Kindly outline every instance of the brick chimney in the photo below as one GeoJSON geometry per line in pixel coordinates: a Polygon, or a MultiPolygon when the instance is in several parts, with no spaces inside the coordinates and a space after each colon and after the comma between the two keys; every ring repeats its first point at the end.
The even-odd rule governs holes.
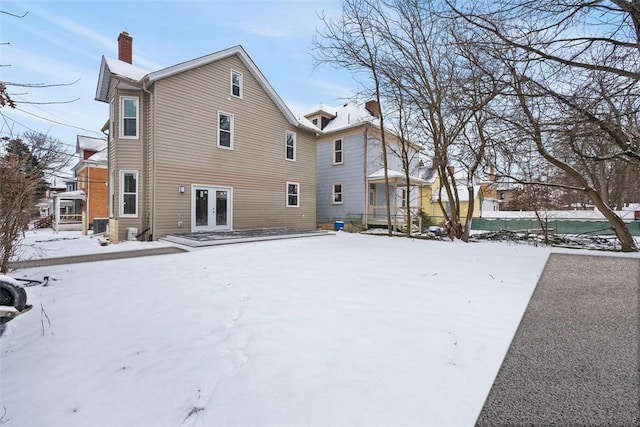
{"type": "Polygon", "coordinates": [[[374,100],[370,100],[365,103],[365,107],[368,112],[373,116],[377,118],[380,118],[380,108],[378,102],[374,100]]]}
{"type": "Polygon", "coordinates": [[[118,59],[127,63],[132,64],[132,37],[126,32],[124,31],[119,34],[118,39],[118,59]]]}

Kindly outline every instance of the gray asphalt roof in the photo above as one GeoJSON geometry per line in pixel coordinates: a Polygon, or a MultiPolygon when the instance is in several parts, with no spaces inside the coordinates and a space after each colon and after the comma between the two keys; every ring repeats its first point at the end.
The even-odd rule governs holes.
{"type": "Polygon", "coordinates": [[[640,258],[552,254],[549,259],[477,421],[478,426],[640,426],[640,317],[639,312],[640,258]]]}

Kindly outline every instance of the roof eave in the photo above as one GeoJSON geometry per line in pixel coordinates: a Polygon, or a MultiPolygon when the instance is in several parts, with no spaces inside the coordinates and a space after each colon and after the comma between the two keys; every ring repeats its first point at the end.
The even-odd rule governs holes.
{"type": "Polygon", "coordinates": [[[103,55],[102,57],[99,76],[98,83],[96,90],[95,100],[103,102],[107,102],[108,91],[111,75],[111,73],[107,65],[105,56],[103,55]]]}

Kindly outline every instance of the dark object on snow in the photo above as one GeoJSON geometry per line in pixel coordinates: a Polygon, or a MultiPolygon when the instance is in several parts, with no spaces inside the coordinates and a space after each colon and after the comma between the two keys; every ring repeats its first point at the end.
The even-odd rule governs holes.
{"type": "Polygon", "coordinates": [[[0,279],[0,324],[3,324],[24,313],[30,310],[32,306],[27,304],[27,295],[25,289],[21,286],[0,279]]]}
{"type": "Polygon", "coordinates": [[[446,231],[441,227],[437,226],[429,226],[428,229],[428,231],[438,237],[446,235],[446,231]]]}

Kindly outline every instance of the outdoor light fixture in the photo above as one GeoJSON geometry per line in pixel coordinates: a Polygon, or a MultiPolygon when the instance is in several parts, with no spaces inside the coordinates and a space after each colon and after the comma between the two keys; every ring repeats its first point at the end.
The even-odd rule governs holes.
{"type": "Polygon", "coordinates": [[[179,191],[180,193],[184,193],[185,191],[185,186],[181,185],[179,187],[179,191]]]}

